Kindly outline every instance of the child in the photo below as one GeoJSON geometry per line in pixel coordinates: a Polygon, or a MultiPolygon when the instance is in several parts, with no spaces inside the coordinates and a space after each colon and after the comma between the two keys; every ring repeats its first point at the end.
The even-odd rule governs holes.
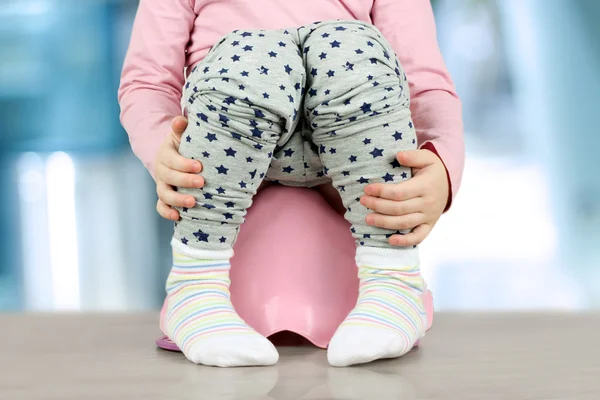
{"type": "MultiPolygon", "coordinates": [[[[190,67],[181,102],[190,120],[178,150],[182,156],[203,161],[203,188],[179,188],[177,192],[194,196],[194,206],[179,208],[180,217],[172,241],[174,264],[167,282],[167,313],[160,325],[192,362],[217,366],[273,365],[279,357],[271,343],[248,326],[235,312],[229,298],[229,261],[233,254],[232,247],[251,201],[263,181],[275,181],[286,185],[312,187],[331,182],[341,196],[357,247],[356,258],[361,285],[357,304],[333,337],[327,351],[330,364],[344,366],[400,356],[409,351],[424,333],[424,311],[421,296],[424,288],[416,246],[393,248],[388,238],[408,231],[384,229],[366,224],[367,209],[360,201],[366,185],[374,183],[395,183],[411,178],[411,169],[400,165],[394,155],[400,151],[417,149],[417,136],[411,115],[409,88],[406,75],[391,45],[375,26],[348,15],[342,1],[288,2],[218,2],[141,0],[120,92],[124,124],[129,132],[140,129],[141,118],[134,125],[124,116],[133,108],[148,107],[138,111],[162,124],[165,115],[174,114],[172,99],[181,95],[171,76],[182,76],[184,65],[190,67]],[[149,44],[139,35],[152,24],[160,40],[149,44]],[[134,86],[152,88],[134,102],[126,101],[134,86]],[[305,12],[300,25],[288,10],[289,5],[305,12]],[[209,52],[199,49],[199,42],[209,40],[198,33],[213,38],[209,52]],[[278,20],[267,18],[281,6],[278,20]],[[217,24],[215,20],[224,14],[229,17],[217,24]]],[[[391,7],[392,1],[363,1],[358,8],[374,11],[379,2],[391,7]]]]}

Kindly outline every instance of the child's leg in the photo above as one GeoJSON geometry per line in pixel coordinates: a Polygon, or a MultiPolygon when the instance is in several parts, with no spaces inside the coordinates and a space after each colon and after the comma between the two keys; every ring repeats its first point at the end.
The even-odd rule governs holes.
{"type": "Polygon", "coordinates": [[[358,202],[367,184],[379,182],[392,183],[411,178],[411,170],[399,165],[395,157],[398,151],[416,148],[416,135],[410,117],[408,84],[394,53],[387,42],[374,27],[357,21],[322,23],[305,28],[302,44],[307,70],[307,91],[305,99],[305,112],[313,127],[313,140],[319,147],[319,152],[326,172],[341,195],[358,247],[356,257],[361,285],[357,306],[342,324],[331,341],[328,356],[332,365],[343,366],[366,362],[381,358],[397,357],[409,351],[424,332],[425,311],[420,297],[424,287],[419,268],[417,248],[394,248],[387,241],[393,231],[367,226],[365,216],[370,212],[358,202]]]}
{"type": "Polygon", "coordinates": [[[300,91],[294,88],[304,86],[304,70],[297,46],[283,33],[251,31],[231,33],[213,49],[189,77],[184,96],[184,103],[188,113],[189,125],[182,137],[180,153],[186,157],[200,159],[205,167],[201,173],[206,183],[203,189],[178,188],[180,192],[193,195],[197,201],[195,207],[180,209],[181,220],[176,225],[172,242],[174,263],[167,282],[168,310],[162,324],[163,329],[192,362],[219,366],[270,365],[277,361],[278,355],[271,343],[252,329],[237,314],[230,303],[229,284],[229,261],[233,254],[232,248],[248,207],[266,173],[276,144],[294,130],[301,101],[300,91]]]}

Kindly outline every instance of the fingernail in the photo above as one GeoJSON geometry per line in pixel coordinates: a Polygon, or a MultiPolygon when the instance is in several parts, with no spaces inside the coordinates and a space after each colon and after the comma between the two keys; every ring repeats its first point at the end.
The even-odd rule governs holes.
{"type": "Polygon", "coordinates": [[[195,201],[193,200],[188,200],[186,203],[187,207],[193,207],[195,205],[195,201]]]}
{"type": "Polygon", "coordinates": [[[193,185],[197,187],[200,187],[202,185],[202,181],[199,179],[194,179],[193,181],[193,185]]]}

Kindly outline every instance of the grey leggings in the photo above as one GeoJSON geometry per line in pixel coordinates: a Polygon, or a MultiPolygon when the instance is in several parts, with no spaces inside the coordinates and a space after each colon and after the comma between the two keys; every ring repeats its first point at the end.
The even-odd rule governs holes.
{"type": "Polygon", "coordinates": [[[417,148],[416,136],[410,115],[408,85],[400,64],[389,44],[374,26],[358,21],[328,21],[292,29],[272,31],[254,30],[233,32],[225,36],[193,70],[186,84],[183,102],[189,118],[189,125],[183,136],[179,151],[183,156],[201,160],[204,165],[205,188],[199,189],[178,188],[181,193],[194,195],[196,207],[179,209],[182,219],[176,224],[174,239],[194,249],[227,250],[232,247],[247,210],[262,181],[266,179],[289,185],[310,187],[330,181],[340,194],[358,246],[391,247],[386,240],[394,231],[368,226],[364,217],[370,212],[358,202],[366,184],[380,182],[399,182],[411,177],[411,170],[398,164],[395,157],[398,151],[417,148]]]}

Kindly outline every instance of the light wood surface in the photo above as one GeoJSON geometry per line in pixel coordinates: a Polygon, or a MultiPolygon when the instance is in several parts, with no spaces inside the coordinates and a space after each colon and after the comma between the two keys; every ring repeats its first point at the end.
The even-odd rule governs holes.
{"type": "Polygon", "coordinates": [[[437,314],[433,328],[422,341],[421,347],[400,359],[373,363],[365,366],[339,369],[328,367],[325,352],[310,346],[280,348],[281,358],[277,367],[222,369],[192,365],[182,355],[155,349],[154,340],[159,334],[156,315],[142,314],[74,314],[70,315],[0,315],[0,400],[134,399],[155,400],[238,399],[284,400],[293,399],[319,400],[390,399],[458,399],[462,400],[529,399],[600,399],[600,314],[437,314]]]}

